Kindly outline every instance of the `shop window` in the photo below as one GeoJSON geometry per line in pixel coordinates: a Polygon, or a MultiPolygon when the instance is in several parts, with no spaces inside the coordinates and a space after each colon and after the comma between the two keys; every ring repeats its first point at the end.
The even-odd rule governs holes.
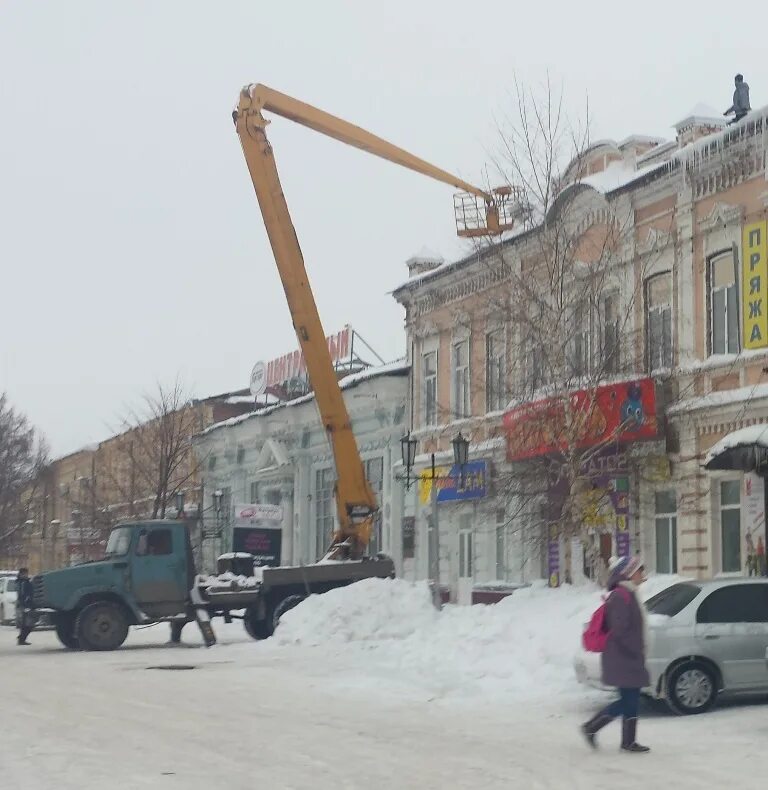
{"type": "Polygon", "coordinates": [[[505,365],[505,354],[504,333],[502,329],[497,329],[486,334],[486,412],[500,411],[506,406],[506,393],[505,380],[506,376],[505,365]]]}
{"type": "Polygon", "coordinates": [[[646,282],[646,334],[648,370],[653,371],[659,369],[672,367],[672,275],[668,272],[649,278],[646,282]]]}
{"type": "Polygon", "coordinates": [[[259,502],[258,495],[259,483],[254,481],[250,485],[250,498],[249,502],[253,504],[259,502]]]}
{"type": "Polygon", "coordinates": [[[465,339],[453,344],[452,368],[453,382],[453,407],[454,417],[460,419],[470,416],[469,358],[469,340],[465,339]]]}
{"type": "Polygon", "coordinates": [[[422,372],[424,391],[424,425],[435,425],[437,421],[437,351],[432,351],[424,354],[422,358],[422,372]]]}
{"type": "Polygon", "coordinates": [[[402,518],[402,539],[403,559],[413,559],[415,555],[415,518],[411,516],[402,518]]]}
{"type": "Polygon", "coordinates": [[[710,335],[710,349],[712,354],[739,353],[739,328],[736,284],[733,254],[729,253],[710,259],[708,272],[711,334],[710,335]]]}
{"type": "Polygon", "coordinates": [[[735,573],[740,571],[742,567],[741,558],[741,521],[740,490],[741,486],[739,480],[720,481],[720,522],[721,544],[721,568],[724,573],[735,573]]]}
{"type": "Polygon", "coordinates": [[[674,490],[668,490],[655,493],[656,573],[677,573],[677,517],[676,494],[674,490]]]}

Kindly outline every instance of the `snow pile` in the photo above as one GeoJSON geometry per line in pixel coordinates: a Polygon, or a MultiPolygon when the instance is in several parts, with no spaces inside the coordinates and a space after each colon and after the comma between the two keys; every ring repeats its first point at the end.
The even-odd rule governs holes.
{"type": "MultiPolygon", "coordinates": [[[[533,699],[544,694],[577,692],[572,660],[579,647],[582,629],[601,600],[601,592],[596,586],[548,588],[542,582],[520,590],[495,605],[464,607],[448,605],[439,613],[433,608],[427,583],[410,583],[403,580],[370,579],[320,595],[312,596],[283,616],[273,641],[276,646],[298,645],[313,646],[334,655],[363,652],[367,683],[380,674],[447,696],[476,696],[479,692],[533,699]]],[[[653,578],[642,590],[645,599],[679,579],[670,576],[653,578]]]]}
{"type": "Polygon", "coordinates": [[[254,567],[254,576],[235,575],[229,571],[218,575],[198,577],[198,586],[203,587],[213,592],[233,591],[256,588],[262,581],[264,568],[258,567],[254,567]]]}

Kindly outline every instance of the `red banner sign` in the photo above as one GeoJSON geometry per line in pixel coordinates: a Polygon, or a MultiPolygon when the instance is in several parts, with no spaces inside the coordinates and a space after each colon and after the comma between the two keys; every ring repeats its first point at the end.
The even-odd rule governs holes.
{"type": "Polygon", "coordinates": [[[505,413],[503,420],[507,447],[507,460],[516,461],[542,456],[571,446],[583,448],[613,441],[629,442],[656,438],[658,434],[656,411],[655,384],[651,378],[596,387],[597,388],[572,392],[568,403],[562,398],[550,398],[516,407],[505,413]]]}

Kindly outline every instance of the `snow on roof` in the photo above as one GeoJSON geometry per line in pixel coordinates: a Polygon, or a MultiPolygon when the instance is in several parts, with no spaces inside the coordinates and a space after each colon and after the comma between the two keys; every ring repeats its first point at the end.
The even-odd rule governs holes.
{"type": "Polygon", "coordinates": [[[408,263],[423,261],[433,262],[442,262],[446,259],[439,253],[434,251],[426,246],[422,246],[417,252],[405,262],[408,263]]]}
{"type": "Polygon", "coordinates": [[[610,163],[606,169],[602,171],[581,179],[578,184],[589,186],[603,194],[608,194],[662,168],[665,163],[657,163],[636,169],[630,162],[620,161],[610,163]]]}
{"type": "Polygon", "coordinates": [[[225,399],[225,403],[229,405],[247,404],[251,404],[255,403],[255,396],[251,394],[247,395],[236,395],[230,396],[225,399]]]}
{"type": "Polygon", "coordinates": [[[710,449],[705,458],[704,465],[708,464],[715,458],[726,451],[740,447],[747,447],[757,445],[763,447],[768,448],[768,424],[759,424],[740,429],[728,434],[719,441],[710,449]]]}
{"type": "MultiPolygon", "coordinates": [[[[371,367],[357,373],[346,376],[339,383],[340,389],[345,390],[353,387],[361,382],[387,375],[402,375],[410,369],[409,363],[404,358],[381,366],[371,367]]],[[[201,432],[196,436],[202,436],[224,427],[231,427],[252,418],[267,416],[283,408],[296,406],[314,400],[314,393],[309,393],[292,400],[279,403],[213,424],[201,432]]]]}
{"type": "Polygon", "coordinates": [[[682,119],[673,125],[676,130],[688,125],[692,122],[698,121],[713,125],[726,126],[726,120],[721,113],[709,105],[699,102],[684,115],[682,119]]]}
{"type": "Polygon", "coordinates": [[[768,398],[768,383],[715,392],[681,401],[667,408],[667,414],[672,416],[708,408],[713,408],[742,403],[763,398],[768,398]]]}

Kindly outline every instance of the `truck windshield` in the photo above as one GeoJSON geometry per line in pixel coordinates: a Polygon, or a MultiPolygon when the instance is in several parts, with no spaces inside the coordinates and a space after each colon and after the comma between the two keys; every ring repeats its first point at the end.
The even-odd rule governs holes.
{"type": "Polygon", "coordinates": [[[128,527],[114,529],[111,533],[108,540],[105,552],[105,557],[120,556],[127,554],[130,546],[131,536],[131,529],[128,527]]]}

